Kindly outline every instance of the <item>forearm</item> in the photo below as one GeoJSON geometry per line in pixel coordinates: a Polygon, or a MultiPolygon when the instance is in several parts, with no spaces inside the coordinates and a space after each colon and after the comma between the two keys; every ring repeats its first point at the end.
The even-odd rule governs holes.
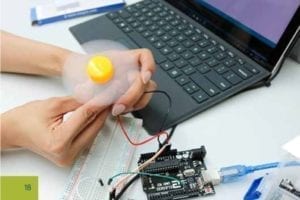
{"type": "Polygon", "coordinates": [[[60,75],[62,71],[62,67],[67,57],[71,52],[68,50],[51,45],[31,40],[16,36],[6,32],[1,31],[1,71],[4,72],[20,73],[51,76],[56,76],[60,75]]]}

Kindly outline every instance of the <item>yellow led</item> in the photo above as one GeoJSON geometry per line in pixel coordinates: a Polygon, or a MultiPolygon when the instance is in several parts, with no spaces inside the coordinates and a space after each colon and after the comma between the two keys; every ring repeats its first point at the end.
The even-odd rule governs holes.
{"type": "Polygon", "coordinates": [[[87,67],[87,73],[90,79],[94,82],[98,84],[104,84],[111,80],[114,74],[114,68],[110,59],[104,56],[93,56],[89,61],[87,67]]]}

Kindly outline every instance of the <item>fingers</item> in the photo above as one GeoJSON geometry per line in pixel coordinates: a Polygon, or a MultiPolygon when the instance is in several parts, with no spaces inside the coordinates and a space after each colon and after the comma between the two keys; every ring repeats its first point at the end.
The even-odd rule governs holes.
{"type": "Polygon", "coordinates": [[[143,88],[145,87],[139,75],[135,80],[134,82],[127,92],[119,98],[119,99],[115,104],[113,107],[112,112],[113,115],[116,116],[124,112],[129,109],[131,109],[134,105],[140,98],[143,94],[145,89],[143,88]]]}
{"type": "Polygon", "coordinates": [[[147,84],[150,80],[152,75],[154,74],[155,70],[155,63],[154,58],[150,50],[146,49],[137,49],[139,50],[134,50],[138,57],[139,62],[141,66],[141,73],[142,79],[144,84],[147,84]]]}
{"type": "Polygon", "coordinates": [[[93,143],[94,140],[97,136],[101,128],[102,128],[109,113],[109,111],[110,110],[106,109],[97,116],[96,119],[87,126],[73,141],[71,145],[71,151],[73,155],[75,155],[79,153],[82,150],[86,148],[93,143]]]}
{"type": "Polygon", "coordinates": [[[58,97],[50,98],[49,101],[49,105],[47,106],[50,111],[58,114],[62,114],[73,111],[77,108],[81,106],[82,104],[77,101],[71,96],[66,96],[64,97],[58,97]]]}
{"type": "MultiPolygon", "coordinates": [[[[142,107],[143,107],[145,102],[149,102],[149,99],[145,97],[145,98],[142,97],[144,93],[146,88],[149,87],[148,85],[152,75],[154,73],[155,69],[155,63],[154,59],[150,50],[146,49],[139,49],[137,50],[132,50],[132,51],[135,55],[136,59],[139,64],[141,68],[141,75],[137,75],[132,85],[126,93],[122,96],[120,98],[115,104],[113,107],[112,112],[113,115],[116,116],[122,113],[133,109],[135,104],[142,98],[143,98],[143,102],[137,106],[142,107]]],[[[151,87],[153,87],[153,83],[151,83],[151,87]]],[[[151,95],[148,96],[151,97],[151,95]]]]}
{"type": "Polygon", "coordinates": [[[107,106],[92,106],[88,103],[80,107],[72,113],[72,114],[61,126],[62,131],[65,133],[65,139],[71,141],[90,123],[97,117],[98,113],[102,112],[106,107],[107,106]]]}

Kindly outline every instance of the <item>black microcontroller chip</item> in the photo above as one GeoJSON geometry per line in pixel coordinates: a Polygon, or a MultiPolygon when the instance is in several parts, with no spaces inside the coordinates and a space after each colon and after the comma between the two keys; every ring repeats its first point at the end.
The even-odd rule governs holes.
{"type": "MultiPolygon", "coordinates": [[[[206,169],[204,158],[206,154],[205,146],[201,146],[200,148],[183,151],[178,151],[175,149],[169,150],[171,149],[166,150],[152,163],[140,172],[145,172],[155,174],[174,177],[179,180],[178,181],[165,178],[150,176],[142,176],[142,181],[143,189],[147,196],[148,200],[170,200],[187,199],[193,197],[198,197],[216,194],[213,185],[210,183],[204,183],[202,175],[202,171],[206,169]]],[[[139,159],[138,164],[140,165],[146,161],[152,156],[154,155],[154,151],[153,153],[142,154],[139,159]]]]}

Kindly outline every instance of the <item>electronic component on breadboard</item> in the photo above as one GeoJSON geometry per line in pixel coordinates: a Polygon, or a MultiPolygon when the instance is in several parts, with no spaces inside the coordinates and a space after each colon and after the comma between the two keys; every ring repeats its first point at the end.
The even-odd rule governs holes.
{"type": "MultiPolygon", "coordinates": [[[[200,148],[183,151],[177,151],[177,149],[172,149],[168,148],[152,163],[141,171],[142,172],[150,173],[173,177],[179,181],[153,176],[142,176],[142,181],[143,189],[147,196],[147,200],[171,200],[186,199],[194,197],[201,197],[216,194],[212,183],[205,183],[203,179],[202,172],[206,167],[204,162],[204,158],[206,154],[205,146],[201,146],[200,148]]],[[[138,164],[141,165],[154,155],[154,152],[152,153],[141,154],[138,164]]]]}

